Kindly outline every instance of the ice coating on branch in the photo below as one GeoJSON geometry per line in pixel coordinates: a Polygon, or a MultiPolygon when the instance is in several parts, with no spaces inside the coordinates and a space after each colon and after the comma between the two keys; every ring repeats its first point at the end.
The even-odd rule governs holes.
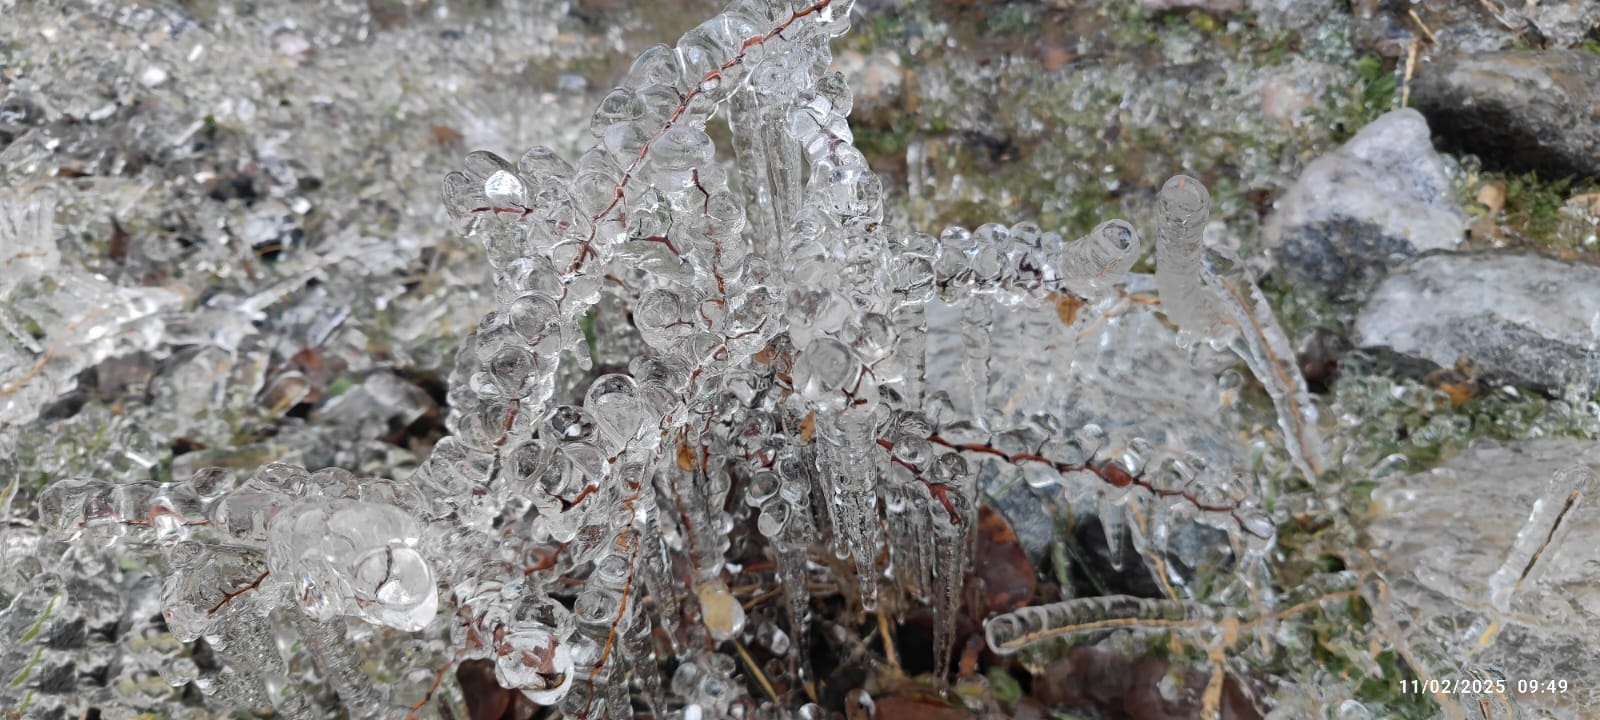
{"type": "Polygon", "coordinates": [[[1572,529],[1572,512],[1600,489],[1600,472],[1585,464],[1575,464],[1562,469],[1546,480],[1543,491],[1536,498],[1525,522],[1519,530],[1503,564],[1488,579],[1490,605],[1499,613],[1510,613],[1513,594],[1540,569],[1537,562],[1542,554],[1559,546],[1572,529]]]}
{"type": "Polygon", "coordinates": [[[1220,272],[1215,268],[1232,264],[1208,251],[1204,243],[1204,228],[1209,217],[1210,195],[1203,185],[1188,176],[1175,176],[1164,185],[1158,197],[1157,285],[1160,291],[1162,312],[1180,328],[1180,344],[1187,346],[1202,339],[1218,350],[1225,347],[1241,357],[1272,398],[1291,458],[1307,480],[1316,483],[1324,465],[1316,409],[1297,366],[1292,348],[1255,281],[1240,272],[1220,272]]]}
{"type": "Polygon", "coordinates": [[[295,595],[307,616],[322,622],[343,616],[359,617],[373,623],[407,631],[418,631],[431,622],[438,608],[431,570],[417,548],[421,533],[420,522],[395,506],[360,501],[309,497],[279,511],[271,523],[268,535],[268,570],[282,578],[294,578],[295,595]]]}
{"type": "Polygon", "coordinates": [[[1103,222],[1087,235],[1070,244],[1061,252],[1060,273],[1067,287],[1086,297],[1093,297],[1103,293],[1112,286],[1123,281],[1124,277],[1138,259],[1142,251],[1141,240],[1137,232],[1129,223],[1119,220],[1103,222]]]}
{"type": "Polygon", "coordinates": [[[1231,340],[1231,332],[1221,308],[1215,279],[1203,264],[1204,245],[1203,230],[1209,216],[1210,194],[1196,179],[1185,176],[1175,176],[1162,187],[1158,197],[1157,283],[1163,297],[1162,310],[1180,329],[1180,343],[1188,345],[1203,338],[1219,348],[1231,340]]]}
{"type": "Polygon", "coordinates": [[[114,285],[103,276],[75,267],[63,267],[55,235],[56,193],[20,186],[0,189],[0,301],[7,301],[0,309],[0,425],[20,424],[34,419],[57,392],[74,387],[80,372],[114,355],[149,351],[159,343],[165,328],[164,312],[182,306],[181,296],[161,287],[130,287],[114,285]],[[50,330],[36,339],[28,327],[50,330]]]}
{"type": "Polygon", "coordinates": [[[5,189],[0,195],[0,268],[4,271],[0,280],[0,298],[6,297],[14,290],[56,269],[60,264],[60,252],[54,239],[54,227],[56,196],[48,190],[32,191],[20,187],[5,189]]]}
{"type": "Polygon", "coordinates": [[[1014,653],[1031,644],[1075,633],[1093,632],[1118,627],[1145,627],[1152,630],[1162,630],[1177,627],[1199,627],[1216,621],[1219,616],[1216,610],[1200,604],[1123,596],[1106,596],[1071,600],[1047,605],[1029,607],[990,618],[984,624],[986,640],[993,651],[1004,654],[1014,653]]]}
{"type": "MultiPolygon", "coordinates": [[[[748,669],[732,655],[756,640],[806,668],[814,587],[831,587],[864,610],[931,609],[936,682],[948,681],[984,483],[1011,476],[1074,503],[1093,496],[1120,567],[1223,564],[1256,581],[1276,531],[1255,483],[1188,451],[1079,412],[1067,373],[1085,336],[1149,306],[1127,274],[1144,248],[1130,223],[1106,221],[1074,241],[1026,222],[910,234],[885,221],[884,186],[853,142],[850,89],[829,67],[828,39],[848,27],[849,2],[743,0],[670,45],[647,48],[588,118],[593,145],[576,158],[535,146],[516,160],[474,150],[442,181],[441,200],[457,231],[483,246],[491,271],[493,305],[454,349],[444,436],[407,476],[390,480],[269,462],[244,478],[216,468],[168,485],[61,479],[39,499],[45,525],[84,544],[148,548],[164,567],[159,606],[177,639],[213,643],[224,669],[171,673],[231,707],[304,715],[307,699],[278,691],[303,671],[274,648],[278,636],[301,638],[322,684],[373,713],[425,713],[439,691],[429,685],[459,663],[482,663],[500,686],[575,718],[669,716],[727,717],[749,712],[748,669]],[[396,683],[371,677],[350,643],[398,642],[433,665],[396,683]],[[931,343],[930,316],[959,316],[958,347],[931,343]],[[1183,530],[1204,531],[1215,547],[1185,544],[1183,530]],[[678,661],[671,679],[660,674],[662,647],[678,661]],[[1037,310],[1020,331],[1008,317],[1037,310]],[[706,128],[721,113],[730,132],[706,128]]],[[[1196,259],[1205,191],[1194,183],[1173,211],[1196,259]]],[[[1183,599],[1127,612],[1193,613],[1197,622],[1222,616],[1183,599]]],[[[305,375],[284,376],[271,394],[299,403],[313,390],[305,375]]],[[[1226,302],[1205,294],[1176,323],[1217,315],[1226,302]]],[[[1017,611],[1040,629],[1078,610],[1017,611]]],[[[783,717],[797,696],[766,701],[756,716],[783,717]]],[[[1178,593],[1195,593],[1182,569],[1159,573],[1178,593]]],[[[1186,274],[1209,289],[1207,270],[1195,259],[1186,274]]],[[[1099,612],[1123,607],[1102,597],[1099,612]]]]}

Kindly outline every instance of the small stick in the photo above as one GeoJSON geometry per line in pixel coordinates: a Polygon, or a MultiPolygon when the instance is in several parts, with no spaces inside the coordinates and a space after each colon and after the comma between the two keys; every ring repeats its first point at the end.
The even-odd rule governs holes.
{"type": "Polygon", "coordinates": [[[455,661],[448,662],[436,673],[433,681],[424,697],[410,708],[410,710],[406,717],[406,720],[418,720],[417,712],[427,704],[435,695],[441,685],[444,678],[448,671],[455,665],[455,661]]]}
{"type": "MultiPolygon", "coordinates": [[[[1167,580],[1168,565],[1159,548],[1151,547],[1147,545],[1146,559],[1154,565],[1154,573],[1166,599],[1179,599],[1178,595],[1167,580]]],[[[1138,528],[1140,533],[1148,539],[1149,533],[1144,515],[1139,511],[1138,498],[1129,497],[1128,502],[1128,516],[1138,528]]]]}
{"type": "Polygon", "coordinates": [[[742,607],[747,612],[782,594],[782,588],[775,588],[754,597],[744,603],[742,607]]]}
{"type": "Polygon", "coordinates": [[[779,702],[779,698],[775,690],[763,672],[744,647],[736,638],[732,643],[737,653],[747,666],[763,690],[773,702],[779,702]]]}
{"type": "Polygon", "coordinates": [[[1400,107],[1407,107],[1409,102],[1410,84],[1414,76],[1418,49],[1420,42],[1414,39],[1407,47],[1407,56],[1402,84],[1402,92],[1400,102],[1400,107]]]}
{"type": "Polygon", "coordinates": [[[884,645],[887,662],[896,676],[902,675],[903,671],[899,662],[887,616],[883,604],[879,603],[876,614],[878,629],[884,645]]]}
{"type": "Polygon", "coordinates": [[[1437,45],[1437,41],[1434,35],[1418,14],[1414,8],[1408,11],[1410,17],[1422,32],[1430,44],[1437,45]]]}

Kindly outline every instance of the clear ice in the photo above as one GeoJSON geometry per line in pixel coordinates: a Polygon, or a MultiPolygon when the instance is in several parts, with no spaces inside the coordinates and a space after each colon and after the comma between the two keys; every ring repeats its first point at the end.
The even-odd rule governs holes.
{"type": "MultiPolygon", "coordinates": [[[[450,227],[483,246],[482,296],[437,302],[492,304],[452,348],[444,436],[401,478],[358,473],[376,438],[439,411],[433,400],[382,367],[317,410],[366,443],[347,453],[293,432],[240,449],[188,452],[170,467],[172,482],[152,482],[154,431],[115,417],[105,457],[48,469],[53,481],[32,500],[38,525],[0,534],[3,635],[20,639],[0,653],[0,703],[64,716],[75,700],[50,682],[69,659],[110,654],[42,636],[90,616],[124,623],[138,671],[176,688],[193,683],[213,709],[321,718],[327,691],[354,717],[448,717],[452,669],[481,661],[501,687],[574,718],[823,717],[792,681],[783,697],[751,694],[749,644],[765,648],[801,681],[808,678],[814,586],[829,580],[863,613],[931,609],[936,685],[949,679],[983,491],[1016,479],[1065,508],[1092,508],[1116,571],[1150,567],[1163,598],[1075,597],[990,617],[985,629],[991,651],[1008,655],[1047,639],[1117,627],[1174,631],[1204,650],[1221,678],[1224,648],[1295,646],[1285,618],[1364,593],[1353,573],[1330,573],[1278,598],[1267,568],[1280,522],[1244,449],[1229,439],[1216,376],[1226,364],[1197,345],[1236,353],[1271,395],[1289,460],[1311,482],[1324,471],[1315,407],[1260,289],[1202,244],[1210,197],[1195,179],[1177,176],[1159,194],[1154,277],[1130,272],[1147,249],[1133,224],[1108,220],[1076,239],[1024,222],[920,233],[898,228],[848,122],[853,99],[828,46],[851,25],[852,0],[739,0],[671,45],[648,47],[576,132],[588,132],[589,149],[572,158],[540,145],[513,159],[476,149],[441,184],[450,227]],[[769,561],[781,612],[753,611],[735,579],[756,561],[769,561]],[[1230,577],[1196,579],[1201,565],[1226,566],[1230,577]]],[[[388,247],[355,238],[297,273],[216,296],[188,317],[184,297],[157,284],[126,286],[61,262],[52,227],[56,196],[10,187],[0,195],[0,461],[0,513],[19,495],[14,432],[108,360],[138,356],[164,342],[193,347],[172,380],[148,389],[178,429],[225,442],[229,427],[200,418],[234,392],[281,419],[317,392],[318,356],[269,377],[256,326],[272,307],[306,347],[317,347],[362,308],[382,310],[394,297],[329,297],[320,276],[388,262],[388,247]]],[[[1490,589],[1501,615],[1573,498],[1592,494],[1565,476],[1537,505],[1490,589]]],[[[444,322],[445,310],[422,305],[395,319],[402,332],[444,322]]],[[[160,686],[137,709],[195,716],[160,686]]],[[[276,236],[283,224],[275,214],[245,224],[245,235],[276,236]]],[[[286,58],[303,42],[289,27],[274,42],[286,58]]],[[[403,351],[424,357],[441,344],[417,341],[403,351]]]]}

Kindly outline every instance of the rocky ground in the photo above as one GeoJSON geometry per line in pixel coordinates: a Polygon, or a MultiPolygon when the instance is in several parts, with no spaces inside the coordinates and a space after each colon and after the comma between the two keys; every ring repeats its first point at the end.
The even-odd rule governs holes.
{"type": "MultiPolygon", "coordinates": [[[[1593,449],[1600,426],[1600,4],[1571,1],[1155,0],[1131,2],[857,0],[857,28],[836,47],[836,63],[855,87],[854,137],[890,186],[899,222],[923,230],[1029,220],[1070,235],[1120,216],[1148,231],[1155,191],[1173,173],[1200,177],[1216,198],[1207,240],[1258,273],[1295,345],[1343,469],[1346,522],[1281,529],[1285,577],[1365,553],[1395,579],[1399,600],[1448,652],[1469,653],[1514,679],[1568,680],[1573,690],[1518,698],[1534,717],[1581,717],[1600,695],[1592,662],[1595,556],[1578,532],[1546,561],[1553,567],[1512,605],[1519,621],[1480,656],[1463,633],[1484,613],[1473,604],[1557,467],[1593,449]],[[1437,579],[1453,558],[1476,574],[1454,585],[1437,579]]],[[[589,140],[588,113],[636,52],[714,14],[720,2],[404,0],[304,3],[0,0],[0,232],[0,471],[9,459],[19,480],[0,490],[0,514],[25,524],[34,494],[48,477],[166,480],[212,464],[250,468],[269,458],[383,474],[416,462],[438,436],[451,346],[486,307],[482,251],[456,239],[438,201],[438,183],[466,151],[484,147],[512,157],[539,143],[571,156],[589,140]]],[[[1018,717],[1068,705],[1089,716],[1157,718],[1186,716],[1130,684],[1115,692],[1086,682],[1082,666],[1110,662],[1086,648],[1043,669],[1026,693],[1002,668],[987,681],[1018,717]]],[[[1017,487],[993,490],[1034,561],[1047,566],[1059,527],[1017,487]]],[[[45,562],[21,546],[0,546],[0,599],[45,562]]],[[[1426,714],[1430,709],[1382,683],[1361,690],[1376,716],[1426,714]]],[[[888,719],[933,711],[892,697],[878,709],[888,719]]],[[[1120,660],[1123,677],[1163,674],[1165,663],[1120,660]]],[[[1600,510],[1582,503],[1576,523],[1600,510]]]]}

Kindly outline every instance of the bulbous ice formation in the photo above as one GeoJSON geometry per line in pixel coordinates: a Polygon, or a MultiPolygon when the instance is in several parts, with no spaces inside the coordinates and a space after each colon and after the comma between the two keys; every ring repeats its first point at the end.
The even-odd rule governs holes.
{"type": "Polygon", "coordinates": [[[269,529],[267,563],[273,575],[293,581],[292,593],[308,616],[321,622],[347,615],[408,632],[420,630],[431,622],[439,609],[433,573],[418,548],[422,530],[417,520],[394,506],[353,500],[309,497],[297,501],[277,514],[269,529]]]}

